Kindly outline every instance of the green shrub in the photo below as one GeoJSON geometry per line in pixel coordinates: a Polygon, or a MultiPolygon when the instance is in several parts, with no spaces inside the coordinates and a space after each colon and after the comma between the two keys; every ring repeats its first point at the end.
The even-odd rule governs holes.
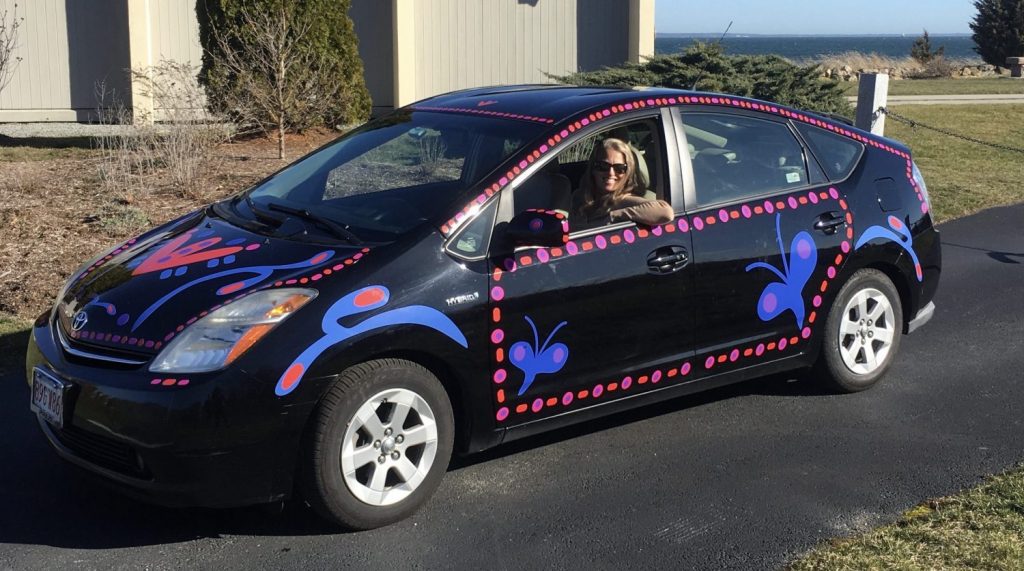
{"type": "Polygon", "coordinates": [[[726,55],[720,45],[697,41],[680,53],[668,55],[656,55],[639,64],[631,63],[589,72],[580,72],[564,76],[549,76],[560,82],[586,86],[656,86],[726,93],[765,100],[822,113],[852,114],[853,109],[845,98],[843,89],[837,81],[821,78],[819,66],[798,66],[779,56],[773,55],[726,55]]]}
{"type": "Polygon", "coordinates": [[[283,114],[288,130],[300,130],[320,124],[331,126],[361,122],[369,116],[372,103],[366,87],[353,24],[348,15],[351,0],[196,0],[196,11],[200,29],[200,40],[204,50],[200,80],[206,88],[209,106],[215,111],[261,123],[265,127],[278,125],[282,120],[275,114],[283,114]],[[268,111],[251,92],[255,87],[277,96],[278,113],[268,111]],[[242,109],[245,102],[250,102],[258,109],[242,109]],[[281,96],[279,90],[290,91],[291,97],[281,96]],[[275,43],[286,48],[274,50],[275,43]]]}
{"type": "Polygon", "coordinates": [[[975,50],[986,63],[997,66],[1006,66],[1006,58],[1024,56],[1024,0],[975,0],[974,5],[978,12],[970,25],[973,32],[972,37],[976,45],[975,50]]]}

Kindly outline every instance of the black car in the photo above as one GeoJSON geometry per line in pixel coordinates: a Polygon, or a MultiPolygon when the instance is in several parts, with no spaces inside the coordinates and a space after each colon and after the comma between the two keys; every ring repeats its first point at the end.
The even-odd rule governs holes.
{"type": "Polygon", "coordinates": [[[799,370],[841,392],[873,386],[892,364],[902,337],[930,319],[940,271],[940,242],[931,220],[926,188],[906,146],[817,115],[742,97],[670,90],[523,86],[476,89],[433,97],[368,123],[272,175],[247,191],[159,227],[103,254],[77,271],[60,293],[53,309],[34,322],[26,369],[40,428],[59,455],[138,497],[170,505],[232,506],[285,500],[299,492],[320,514],[348,528],[372,528],[407,517],[435,491],[454,452],[473,453],[518,438],[622,410],[771,373],[799,370]],[[581,186],[615,182],[631,176],[630,204],[660,205],[659,222],[614,215],[579,217],[597,202],[580,199],[581,186]]]}

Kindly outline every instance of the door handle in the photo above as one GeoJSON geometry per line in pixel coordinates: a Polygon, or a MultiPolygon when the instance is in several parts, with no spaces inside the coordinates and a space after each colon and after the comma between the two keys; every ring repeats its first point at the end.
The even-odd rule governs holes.
{"type": "Polygon", "coordinates": [[[841,213],[834,211],[830,211],[820,215],[818,217],[813,225],[814,229],[821,231],[828,235],[834,234],[840,226],[847,224],[841,213]]]}
{"type": "Polygon", "coordinates": [[[653,274],[661,275],[674,273],[686,267],[689,263],[689,258],[686,249],[680,246],[670,246],[657,249],[650,254],[647,259],[648,271],[653,274]]]}

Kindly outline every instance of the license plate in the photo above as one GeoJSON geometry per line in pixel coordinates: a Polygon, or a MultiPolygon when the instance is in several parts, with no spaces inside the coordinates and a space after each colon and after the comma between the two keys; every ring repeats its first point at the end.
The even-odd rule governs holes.
{"type": "Polygon", "coordinates": [[[39,416],[58,428],[63,428],[65,395],[68,384],[37,367],[33,371],[33,379],[31,403],[31,409],[39,416]]]}

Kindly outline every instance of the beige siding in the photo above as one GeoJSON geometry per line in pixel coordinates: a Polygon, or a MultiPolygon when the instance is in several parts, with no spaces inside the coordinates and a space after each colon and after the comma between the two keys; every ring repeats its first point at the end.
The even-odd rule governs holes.
{"type": "Polygon", "coordinates": [[[151,19],[151,41],[153,64],[163,61],[172,61],[189,64],[198,68],[202,62],[202,50],[199,40],[198,22],[195,13],[195,2],[190,0],[149,0],[149,8],[151,19]]]}
{"type": "MultiPolygon", "coordinates": [[[[20,116],[30,120],[42,120],[60,110],[66,110],[65,115],[74,115],[70,110],[70,93],[68,63],[68,46],[64,0],[38,0],[31,2],[8,0],[0,0],[0,14],[6,12],[8,26],[15,16],[21,21],[15,56],[21,58],[7,86],[0,94],[0,120],[18,120],[20,116]]],[[[65,119],[75,120],[73,116],[65,119]]]]}
{"type": "Polygon", "coordinates": [[[387,108],[394,106],[394,35],[392,27],[392,2],[385,0],[352,0],[349,15],[353,21],[359,42],[359,53],[363,62],[365,82],[373,100],[373,106],[387,108]]]}
{"type": "Polygon", "coordinates": [[[480,86],[517,83],[553,83],[545,74],[564,74],[583,69],[593,69],[626,61],[629,55],[629,1],[623,0],[417,0],[413,3],[415,27],[415,97],[419,99],[449,91],[480,86]]]}

